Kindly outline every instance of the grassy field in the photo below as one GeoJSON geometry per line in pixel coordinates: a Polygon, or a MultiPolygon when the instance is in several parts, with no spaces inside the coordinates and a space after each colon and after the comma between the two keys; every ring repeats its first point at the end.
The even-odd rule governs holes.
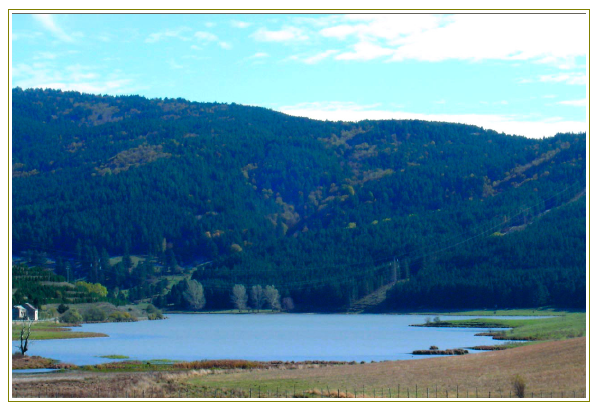
{"type": "MultiPolygon", "coordinates": [[[[146,258],[142,256],[131,255],[130,258],[132,262],[133,267],[137,266],[140,262],[142,262],[146,261],[146,258]]],[[[119,263],[123,260],[123,256],[117,256],[109,259],[109,261],[111,265],[112,266],[119,263]]]]}
{"type": "Polygon", "coordinates": [[[251,312],[247,310],[241,311],[234,309],[229,309],[227,310],[200,311],[199,312],[191,311],[177,311],[177,310],[165,312],[165,314],[180,314],[178,313],[187,314],[283,314],[283,312],[274,311],[266,309],[263,309],[256,311],[251,312]]]}
{"type": "Polygon", "coordinates": [[[453,311],[432,311],[428,310],[422,311],[412,311],[403,314],[420,315],[428,315],[432,316],[443,315],[453,315],[457,316],[461,315],[474,316],[556,316],[569,314],[571,311],[558,310],[551,308],[535,308],[531,309],[511,309],[489,310],[475,310],[453,311]]]}
{"type": "Polygon", "coordinates": [[[582,393],[586,386],[586,344],[585,337],[563,341],[548,342],[515,348],[510,350],[489,352],[464,356],[337,366],[331,367],[311,367],[293,370],[261,370],[224,374],[214,374],[188,378],[185,383],[190,396],[200,396],[208,392],[236,390],[248,393],[250,388],[257,396],[260,386],[263,393],[288,393],[310,391],[309,396],[319,397],[323,391],[355,393],[361,396],[362,391],[368,397],[383,395],[388,398],[390,388],[395,397],[399,386],[400,396],[407,397],[408,388],[411,396],[415,398],[418,385],[418,397],[426,397],[427,386],[432,397],[437,390],[439,396],[445,397],[446,391],[450,397],[455,397],[457,388],[461,397],[474,397],[478,388],[481,397],[487,397],[489,392],[495,397],[508,397],[511,389],[511,378],[518,373],[525,379],[528,397],[531,393],[548,397],[550,392],[573,396],[573,391],[582,393]]]}
{"type": "Polygon", "coordinates": [[[252,397],[299,396],[319,398],[323,396],[358,397],[399,397],[422,398],[435,397],[486,398],[508,398],[511,394],[513,377],[518,374],[525,380],[526,397],[550,398],[584,396],[586,387],[586,339],[582,337],[568,340],[547,342],[505,350],[458,357],[443,357],[417,360],[341,365],[298,365],[294,369],[276,366],[265,369],[219,369],[215,368],[157,372],[68,372],[58,375],[45,375],[13,376],[13,397],[181,397],[198,398],[218,396],[248,397],[250,390],[252,397]]]}
{"type": "Polygon", "coordinates": [[[465,320],[458,320],[435,322],[431,322],[428,324],[421,324],[422,326],[437,327],[466,327],[489,328],[508,328],[508,330],[492,333],[495,339],[522,340],[544,341],[551,340],[560,340],[585,336],[586,332],[586,322],[587,318],[585,313],[569,313],[565,315],[551,318],[537,319],[505,319],[485,318],[465,320]]]}
{"type": "MultiPolygon", "coordinates": [[[[66,339],[78,338],[101,337],[107,337],[106,334],[91,332],[85,332],[73,331],[69,328],[65,327],[73,327],[73,325],[53,323],[49,322],[32,323],[30,340],[66,339]]],[[[12,340],[19,340],[20,338],[21,325],[13,323],[12,330],[12,340]]]]}

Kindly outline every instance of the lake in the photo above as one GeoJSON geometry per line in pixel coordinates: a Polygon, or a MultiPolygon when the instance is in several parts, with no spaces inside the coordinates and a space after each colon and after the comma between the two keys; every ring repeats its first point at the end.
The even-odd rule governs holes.
{"type": "MultiPolygon", "coordinates": [[[[414,327],[409,325],[424,323],[426,315],[396,315],[288,314],[273,315],[257,314],[242,315],[214,314],[170,314],[166,320],[129,323],[86,324],[74,330],[105,333],[110,337],[57,340],[31,341],[29,354],[46,357],[77,365],[94,364],[116,360],[99,357],[105,355],[125,355],[134,360],[168,359],[173,360],[230,359],[301,361],[306,360],[365,361],[401,360],[432,357],[428,356],[412,356],[411,351],[419,349],[427,349],[434,344],[441,349],[462,348],[478,345],[499,344],[490,337],[478,337],[473,334],[487,330],[474,328],[436,328],[414,327]]],[[[441,320],[476,318],[467,316],[440,316],[441,320]]],[[[500,318],[530,318],[526,317],[495,317],[500,318]]]]}

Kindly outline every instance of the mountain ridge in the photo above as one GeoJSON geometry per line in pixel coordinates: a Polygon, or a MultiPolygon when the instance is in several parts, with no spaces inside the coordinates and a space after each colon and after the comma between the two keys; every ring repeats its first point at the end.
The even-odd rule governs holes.
{"type": "MultiPolygon", "coordinates": [[[[282,290],[284,294],[292,295],[300,307],[330,309],[348,305],[387,283],[391,274],[376,263],[396,255],[408,255],[462,235],[470,238],[470,230],[483,223],[512,225],[520,217],[523,223],[567,200],[558,194],[570,187],[585,188],[585,134],[560,134],[540,141],[501,134],[474,126],[413,120],[326,122],[291,116],[268,109],[231,104],[192,103],[182,99],[147,99],[136,96],[96,96],[70,92],[13,89],[13,247],[18,254],[33,248],[68,258],[69,253],[77,254],[82,274],[110,285],[126,287],[148,288],[158,282],[158,276],[131,280],[131,270],[106,276],[83,268],[96,252],[120,255],[131,252],[154,255],[169,274],[177,265],[184,266],[200,261],[213,263],[193,271],[193,277],[202,282],[218,308],[229,304],[228,289],[234,284],[320,284],[300,290],[282,290]],[[344,270],[350,280],[344,284],[328,278],[341,279],[340,267],[359,267],[344,270]],[[521,207],[528,209],[518,218],[515,214],[521,207]]],[[[584,229],[585,219],[577,216],[570,229],[577,240],[554,253],[579,253],[585,271],[584,229]]],[[[407,261],[406,275],[418,279],[447,258],[438,256],[436,260],[407,261]]],[[[540,278],[537,282],[548,289],[552,286],[540,278]]],[[[560,261],[555,270],[567,269],[560,261]]],[[[539,300],[553,304],[550,296],[539,300]]]]}

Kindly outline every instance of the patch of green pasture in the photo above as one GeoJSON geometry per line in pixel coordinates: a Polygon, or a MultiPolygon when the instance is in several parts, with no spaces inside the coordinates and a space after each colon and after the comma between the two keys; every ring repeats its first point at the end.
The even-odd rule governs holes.
{"type": "MultiPolygon", "coordinates": [[[[132,262],[132,266],[134,267],[139,264],[138,263],[146,261],[146,258],[142,256],[131,255],[130,258],[132,262]]],[[[123,261],[123,256],[117,256],[109,259],[109,261],[111,265],[112,266],[119,263],[123,261]]]]}
{"type": "Polygon", "coordinates": [[[558,310],[551,308],[535,308],[531,309],[521,309],[479,310],[469,310],[447,311],[416,311],[408,312],[405,314],[416,315],[429,315],[434,316],[451,315],[458,316],[462,315],[471,316],[560,316],[572,313],[572,311],[558,310]]]}
{"type": "MultiPolygon", "coordinates": [[[[82,338],[101,337],[107,337],[107,335],[105,334],[93,332],[86,332],[72,331],[69,324],[60,324],[48,322],[42,322],[38,323],[32,323],[30,340],[39,340],[62,339],[82,338]]],[[[12,340],[20,340],[21,324],[13,323],[12,328],[12,340]]]]}
{"type": "Polygon", "coordinates": [[[507,337],[510,339],[519,339],[543,341],[554,340],[562,340],[584,336],[586,332],[586,313],[570,313],[563,316],[549,318],[535,319],[505,319],[483,318],[464,320],[456,320],[436,322],[432,322],[423,326],[438,327],[457,327],[480,328],[509,328],[509,330],[499,332],[499,335],[507,337]]]}

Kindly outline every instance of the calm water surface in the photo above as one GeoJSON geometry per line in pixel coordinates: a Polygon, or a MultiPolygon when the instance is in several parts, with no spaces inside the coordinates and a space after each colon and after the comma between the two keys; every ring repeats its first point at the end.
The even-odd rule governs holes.
{"type": "MultiPolygon", "coordinates": [[[[98,357],[104,355],[126,355],[135,360],[167,359],[174,360],[231,359],[300,361],[307,360],[367,361],[400,360],[426,357],[422,356],[412,356],[411,351],[418,349],[428,349],[432,344],[442,349],[466,347],[493,343],[492,337],[477,337],[473,335],[486,329],[436,328],[411,327],[410,324],[422,324],[427,316],[413,315],[358,315],[284,314],[280,315],[172,314],[167,320],[126,323],[85,324],[74,330],[106,333],[110,337],[60,340],[34,341],[30,343],[29,355],[37,355],[79,365],[116,361],[98,357]]],[[[465,316],[440,316],[441,320],[476,318],[465,316]]]]}

